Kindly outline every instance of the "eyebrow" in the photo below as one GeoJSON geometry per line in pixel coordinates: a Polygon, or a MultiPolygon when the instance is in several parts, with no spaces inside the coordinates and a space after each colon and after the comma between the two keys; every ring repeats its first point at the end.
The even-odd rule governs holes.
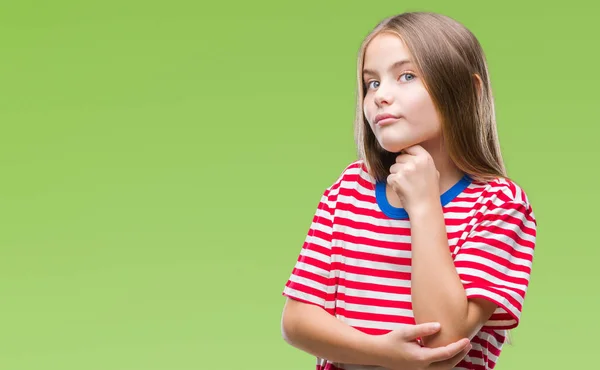
{"type": "MultiPolygon", "coordinates": [[[[390,68],[390,70],[392,70],[402,66],[406,64],[408,64],[413,63],[409,60],[401,60],[392,64],[392,65],[390,68]]],[[[375,71],[367,69],[363,69],[363,76],[368,74],[371,75],[375,75],[376,73],[375,71]]]]}

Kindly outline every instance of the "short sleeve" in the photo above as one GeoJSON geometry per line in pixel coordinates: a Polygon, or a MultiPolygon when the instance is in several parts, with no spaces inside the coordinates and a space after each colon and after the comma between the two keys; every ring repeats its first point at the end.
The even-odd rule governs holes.
{"type": "Polygon", "coordinates": [[[485,210],[477,223],[470,232],[466,240],[460,248],[455,258],[455,265],[466,292],[467,298],[483,298],[496,303],[498,307],[483,328],[500,329],[511,329],[517,327],[521,316],[524,301],[530,280],[536,237],[536,227],[537,223],[531,207],[524,202],[506,201],[499,205],[492,204],[485,210]]]}
{"type": "Polygon", "coordinates": [[[290,277],[284,288],[283,295],[306,303],[310,303],[321,307],[331,311],[335,292],[335,281],[332,274],[331,263],[332,238],[334,201],[330,192],[332,188],[328,188],[322,195],[311,224],[290,277]]]}

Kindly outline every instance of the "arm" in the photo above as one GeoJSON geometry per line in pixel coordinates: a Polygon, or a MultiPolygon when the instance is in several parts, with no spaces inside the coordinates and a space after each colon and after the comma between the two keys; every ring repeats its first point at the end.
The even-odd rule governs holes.
{"type": "Polygon", "coordinates": [[[430,347],[442,346],[463,337],[472,338],[492,315],[497,306],[494,302],[482,299],[476,299],[468,300],[466,293],[453,261],[449,248],[446,229],[441,205],[438,201],[416,209],[411,216],[411,233],[413,249],[412,270],[412,300],[415,319],[417,323],[433,320],[440,322],[443,328],[440,332],[429,338],[424,338],[425,344],[430,347]]]}
{"type": "Polygon", "coordinates": [[[314,356],[327,359],[333,362],[352,364],[375,365],[381,363],[381,357],[374,337],[353,328],[339,320],[318,306],[301,302],[291,299],[287,299],[282,317],[282,335],[287,343],[314,356]]]}
{"type": "Polygon", "coordinates": [[[287,298],[282,318],[282,334],[287,343],[314,356],[338,363],[379,366],[391,370],[411,370],[415,369],[444,370],[453,368],[468,352],[471,348],[469,341],[464,338],[449,345],[437,348],[428,348],[422,347],[416,343],[415,339],[419,337],[426,337],[438,331],[440,327],[434,323],[429,323],[418,325],[405,325],[384,335],[369,335],[357,330],[342,322],[316,305],[298,301],[287,298]]]}
{"type": "Polygon", "coordinates": [[[443,328],[437,335],[424,339],[426,346],[435,347],[446,344],[460,337],[472,338],[483,326],[509,329],[517,326],[529,280],[536,236],[536,220],[522,190],[518,192],[519,200],[513,200],[501,190],[496,194],[492,194],[479,214],[479,218],[454,259],[450,254],[443,210],[439,198],[439,183],[440,175],[430,154],[420,144],[404,149],[391,167],[387,182],[399,197],[409,216],[411,225],[412,253],[411,288],[413,313],[417,323],[431,321],[440,322],[443,328]]]}
{"type": "Polygon", "coordinates": [[[283,311],[281,323],[282,336],[287,343],[309,354],[335,362],[354,364],[374,365],[380,362],[374,337],[353,328],[337,319],[331,309],[335,298],[336,282],[331,272],[331,246],[333,222],[334,222],[333,211],[336,205],[335,197],[330,194],[335,185],[325,191],[321,198],[308,233],[295,266],[283,292],[287,299],[283,311]]]}
{"type": "Polygon", "coordinates": [[[444,220],[440,205],[417,208],[413,214],[413,288],[413,306],[417,322],[433,319],[442,323],[443,331],[425,341],[428,346],[437,346],[462,336],[471,338],[484,326],[499,329],[509,329],[517,327],[529,281],[536,236],[536,220],[528,204],[518,201],[495,199],[485,206],[477,222],[453,261],[449,252],[444,220]]]}

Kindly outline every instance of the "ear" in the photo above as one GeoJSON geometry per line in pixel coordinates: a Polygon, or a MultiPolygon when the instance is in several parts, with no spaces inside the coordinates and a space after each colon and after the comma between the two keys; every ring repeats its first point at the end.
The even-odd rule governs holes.
{"type": "Polygon", "coordinates": [[[473,73],[474,82],[476,86],[476,90],[478,94],[480,94],[482,90],[483,87],[483,83],[481,78],[476,72],[474,75],[473,73]]]}

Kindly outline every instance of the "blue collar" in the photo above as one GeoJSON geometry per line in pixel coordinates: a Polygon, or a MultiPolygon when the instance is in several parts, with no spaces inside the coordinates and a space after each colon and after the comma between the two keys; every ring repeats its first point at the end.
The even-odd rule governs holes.
{"type": "MultiPolygon", "coordinates": [[[[386,195],[386,182],[376,182],[376,200],[379,207],[386,216],[395,219],[408,219],[408,214],[405,209],[392,206],[389,202],[386,195]]],[[[461,193],[471,184],[472,180],[468,175],[466,175],[454,185],[440,196],[442,206],[447,205],[461,193]]]]}

